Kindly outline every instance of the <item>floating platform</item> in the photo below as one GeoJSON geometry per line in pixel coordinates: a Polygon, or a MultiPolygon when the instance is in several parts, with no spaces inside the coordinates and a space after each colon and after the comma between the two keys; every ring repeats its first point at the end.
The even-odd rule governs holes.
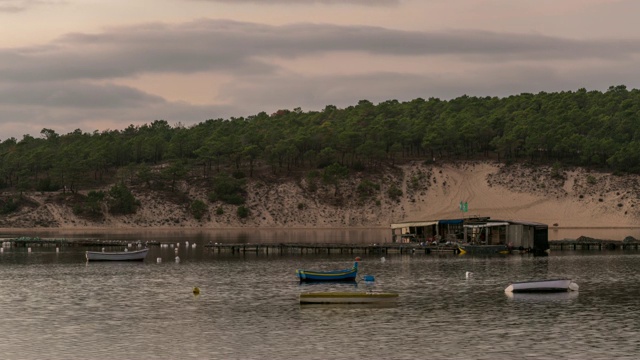
{"type": "Polygon", "coordinates": [[[304,293],[300,294],[300,304],[373,304],[391,302],[396,301],[400,297],[398,293],[347,292],[346,292],[317,292],[313,293],[304,293]]]}

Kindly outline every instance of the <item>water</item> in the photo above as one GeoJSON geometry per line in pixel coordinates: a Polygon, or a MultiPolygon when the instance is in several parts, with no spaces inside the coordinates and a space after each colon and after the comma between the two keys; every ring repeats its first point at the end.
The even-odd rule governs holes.
{"type": "Polygon", "coordinates": [[[0,257],[0,358],[8,359],[374,359],[637,359],[640,352],[640,306],[640,252],[605,251],[581,252],[556,252],[545,258],[515,255],[503,257],[477,257],[446,255],[386,255],[383,262],[380,256],[362,255],[361,274],[375,275],[374,285],[323,284],[299,285],[294,274],[296,268],[333,269],[349,267],[354,257],[339,255],[218,254],[202,246],[186,249],[182,241],[179,253],[181,262],[174,262],[174,249],[152,247],[144,263],[85,263],[82,248],[64,248],[57,254],[54,248],[34,248],[30,254],[23,248],[5,248],[0,257]],[[299,306],[298,297],[301,292],[334,290],[363,291],[369,289],[401,293],[396,305],[386,307],[350,306],[299,306]],[[531,297],[508,297],[503,289],[515,280],[569,277],[580,285],[579,293],[531,297]],[[202,291],[196,297],[192,291],[196,285],[202,291]]]}

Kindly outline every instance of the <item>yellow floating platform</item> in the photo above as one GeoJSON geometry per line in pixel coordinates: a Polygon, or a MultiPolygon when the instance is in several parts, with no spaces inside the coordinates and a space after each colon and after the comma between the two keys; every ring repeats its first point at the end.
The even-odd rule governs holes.
{"type": "Polygon", "coordinates": [[[304,293],[300,294],[300,304],[362,304],[377,303],[395,301],[399,297],[398,293],[348,292],[317,292],[313,293],[304,293]]]}

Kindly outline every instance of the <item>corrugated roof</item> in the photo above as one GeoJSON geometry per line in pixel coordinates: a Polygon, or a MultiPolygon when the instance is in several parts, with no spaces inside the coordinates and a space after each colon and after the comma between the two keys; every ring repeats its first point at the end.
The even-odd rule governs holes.
{"type": "Polygon", "coordinates": [[[411,227],[423,227],[430,226],[438,224],[438,221],[421,221],[417,222],[408,222],[391,224],[391,229],[397,229],[411,227]]]}

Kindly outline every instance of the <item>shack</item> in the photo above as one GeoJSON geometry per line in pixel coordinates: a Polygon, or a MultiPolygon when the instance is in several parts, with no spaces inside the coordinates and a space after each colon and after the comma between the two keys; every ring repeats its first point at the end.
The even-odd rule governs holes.
{"type": "Polygon", "coordinates": [[[511,248],[531,251],[539,253],[549,250],[548,233],[548,225],[534,222],[510,220],[494,220],[489,217],[472,216],[467,218],[430,220],[423,221],[395,223],[391,224],[392,241],[403,243],[415,242],[429,244],[452,243],[459,243],[485,245],[506,245],[511,248]]]}

